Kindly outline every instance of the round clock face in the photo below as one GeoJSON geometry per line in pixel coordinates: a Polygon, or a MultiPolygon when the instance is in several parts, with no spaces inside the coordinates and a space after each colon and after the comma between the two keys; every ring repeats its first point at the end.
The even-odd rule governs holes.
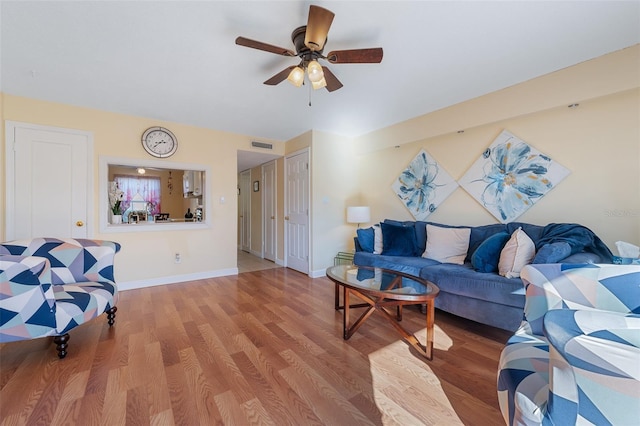
{"type": "Polygon", "coordinates": [[[144,132],[142,138],[142,144],[144,148],[150,155],[161,158],[169,157],[175,153],[177,149],[177,140],[174,134],[166,128],[158,127],[151,127],[144,132]]]}

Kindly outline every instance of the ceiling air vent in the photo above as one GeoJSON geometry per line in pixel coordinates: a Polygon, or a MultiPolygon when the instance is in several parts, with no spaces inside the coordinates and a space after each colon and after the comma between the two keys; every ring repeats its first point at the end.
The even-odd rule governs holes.
{"type": "Polygon", "coordinates": [[[268,149],[272,149],[273,145],[271,144],[261,142],[253,141],[252,140],[251,145],[254,147],[268,149]]]}

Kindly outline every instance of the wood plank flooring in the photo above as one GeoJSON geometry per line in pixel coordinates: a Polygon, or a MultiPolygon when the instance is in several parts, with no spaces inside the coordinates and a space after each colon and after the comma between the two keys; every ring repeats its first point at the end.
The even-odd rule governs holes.
{"type": "MultiPolygon", "coordinates": [[[[254,425],[498,425],[503,423],[498,408],[495,383],[499,353],[510,333],[473,323],[436,310],[435,358],[429,362],[418,356],[380,315],[373,315],[349,341],[342,340],[342,313],[333,309],[333,283],[325,278],[313,279],[283,267],[231,276],[121,292],[115,326],[109,330],[105,315],[71,331],[69,355],[60,361],[49,338],[0,345],[0,425],[254,425]]],[[[403,326],[424,338],[424,318],[416,306],[404,310],[403,326]]]]}

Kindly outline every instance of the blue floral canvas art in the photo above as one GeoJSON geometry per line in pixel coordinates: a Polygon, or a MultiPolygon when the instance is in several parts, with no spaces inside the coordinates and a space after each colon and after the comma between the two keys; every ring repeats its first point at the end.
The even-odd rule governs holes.
{"type": "Polygon", "coordinates": [[[423,220],[437,208],[458,186],[454,179],[425,151],[421,150],[417,156],[413,159],[409,165],[392,184],[392,188],[398,197],[408,209],[416,220],[423,220]]]}
{"type": "Polygon", "coordinates": [[[494,141],[458,182],[462,187],[502,223],[507,223],[514,220],[530,208],[561,181],[569,175],[570,171],[517,137],[505,130],[494,141]]]}

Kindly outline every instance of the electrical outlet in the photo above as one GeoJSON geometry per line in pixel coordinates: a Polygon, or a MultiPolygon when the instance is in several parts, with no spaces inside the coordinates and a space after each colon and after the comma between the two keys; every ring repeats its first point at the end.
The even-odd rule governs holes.
{"type": "Polygon", "coordinates": [[[181,255],[180,253],[176,253],[175,256],[175,263],[177,264],[181,263],[181,255]]]}

